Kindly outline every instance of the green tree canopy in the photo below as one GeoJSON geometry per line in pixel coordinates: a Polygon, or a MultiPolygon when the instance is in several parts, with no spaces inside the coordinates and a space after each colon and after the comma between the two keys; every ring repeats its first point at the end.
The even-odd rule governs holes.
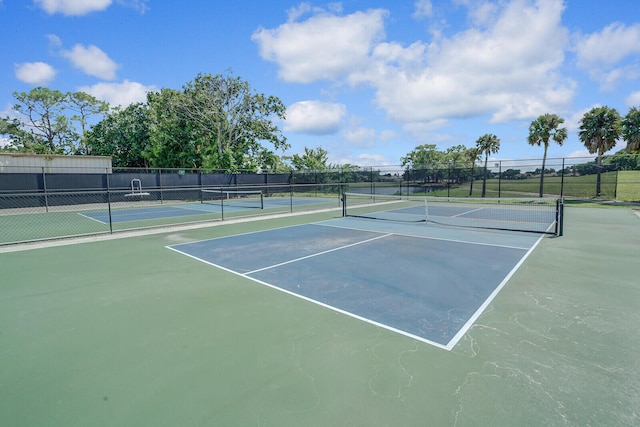
{"type": "Polygon", "coordinates": [[[24,132],[21,128],[21,124],[19,120],[15,118],[5,117],[0,119],[0,138],[4,140],[5,145],[0,145],[0,150],[5,151],[14,151],[19,149],[21,145],[21,142],[24,138],[24,132]]]}
{"type": "Polygon", "coordinates": [[[70,118],[72,122],[77,122],[80,127],[80,138],[79,142],[76,146],[74,154],[83,154],[92,155],[91,148],[87,143],[86,136],[88,129],[88,124],[91,117],[98,115],[100,116],[108,112],[110,106],[105,102],[101,101],[90,95],[83,92],[71,92],[67,94],[67,108],[74,113],[70,118]]]}
{"type": "Polygon", "coordinates": [[[251,89],[248,83],[240,78],[229,75],[221,75],[199,74],[194,80],[186,84],[181,95],[173,98],[174,104],[172,108],[178,115],[180,120],[187,120],[191,138],[196,140],[203,167],[233,171],[245,169],[256,170],[260,164],[260,159],[269,158],[268,149],[263,144],[268,143],[276,150],[283,150],[289,147],[284,136],[272,120],[285,118],[286,108],[279,98],[257,93],[251,89]]]}
{"type": "Polygon", "coordinates": [[[636,107],[632,107],[627,114],[622,120],[622,137],[627,143],[626,151],[631,152],[640,153],[640,110],[636,107]]]}
{"type": "Polygon", "coordinates": [[[615,109],[605,106],[601,107],[596,107],[585,113],[580,123],[579,132],[579,138],[591,154],[597,154],[599,161],[605,153],[613,148],[621,134],[621,119],[619,113],[615,109]]]}
{"type": "Polygon", "coordinates": [[[496,135],[492,134],[485,134],[479,138],[476,142],[476,147],[479,154],[485,154],[484,169],[483,182],[482,193],[482,197],[486,197],[486,188],[488,157],[489,159],[490,154],[494,154],[498,152],[500,147],[500,139],[496,135]]]}
{"type": "Polygon", "coordinates": [[[418,146],[405,156],[401,158],[401,165],[406,169],[405,173],[408,179],[418,179],[427,182],[437,182],[446,177],[446,170],[448,166],[446,153],[438,150],[435,144],[423,144],[418,146]]]}
{"type": "Polygon", "coordinates": [[[313,149],[311,149],[305,146],[303,155],[295,154],[291,157],[291,163],[296,170],[313,170],[318,171],[327,169],[328,153],[327,151],[320,147],[313,149]]]}
{"type": "Polygon", "coordinates": [[[539,197],[543,197],[544,183],[544,172],[546,163],[547,153],[550,141],[553,141],[561,146],[567,138],[567,131],[566,127],[560,127],[565,120],[554,114],[545,114],[540,116],[530,124],[529,130],[528,143],[533,146],[543,146],[544,150],[543,154],[542,169],[540,176],[539,197]]]}
{"type": "Polygon", "coordinates": [[[78,139],[77,134],[73,132],[69,124],[69,120],[64,115],[64,102],[67,96],[59,91],[37,86],[29,92],[14,92],[14,98],[19,102],[12,108],[23,117],[22,123],[25,131],[24,138],[21,143],[25,149],[38,153],[62,154],[69,152],[70,138],[78,139]]]}
{"type": "Polygon", "coordinates": [[[12,108],[21,116],[20,125],[23,132],[15,137],[15,146],[21,151],[25,151],[44,154],[88,154],[83,138],[88,120],[91,115],[104,113],[108,105],[83,92],[65,93],[43,87],[37,87],[28,92],[14,92],[14,98],[19,102],[12,108]],[[76,128],[75,121],[80,125],[80,129],[76,128]]]}
{"type": "Polygon", "coordinates": [[[596,197],[599,197],[601,192],[601,175],[600,171],[604,154],[615,146],[617,141],[621,134],[621,119],[619,113],[615,109],[605,106],[601,107],[596,107],[585,113],[580,123],[579,134],[580,139],[591,154],[597,154],[597,163],[598,169],[596,185],[596,197]]]}
{"type": "Polygon", "coordinates": [[[179,113],[179,106],[183,95],[180,91],[164,88],[160,91],[150,93],[146,96],[149,110],[150,128],[150,144],[143,154],[152,167],[167,168],[203,168],[203,160],[207,146],[209,142],[198,133],[193,122],[179,113]]]}
{"type": "Polygon", "coordinates": [[[424,144],[418,146],[405,156],[401,158],[401,166],[416,169],[433,168],[442,164],[445,160],[445,154],[437,149],[435,144],[424,144]]]}
{"type": "Polygon", "coordinates": [[[94,155],[111,156],[113,167],[149,167],[149,162],[145,154],[150,146],[150,123],[148,107],[143,103],[134,103],[123,109],[118,107],[107,114],[104,120],[95,125],[86,135],[87,152],[94,155]]]}

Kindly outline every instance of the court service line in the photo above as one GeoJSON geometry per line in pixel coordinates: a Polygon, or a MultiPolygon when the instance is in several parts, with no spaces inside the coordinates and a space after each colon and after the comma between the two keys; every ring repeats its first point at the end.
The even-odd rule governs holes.
{"type": "Polygon", "coordinates": [[[475,209],[460,213],[460,214],[453,215],[452,218],[453,218],[465,215],[485,209],[483,208],[478,208],[476,209],[475,209]]]}
{"type": "Polygon", "coordinates": [[[79,212],[78,211],[78,215],[79,215],[92,221],[98,222],[99,223],[103,225],[107,225],[108,223],[92,217],[83,213],[79,212]]]}
{"type": "Polygon", "coordinates": [[[388,233],[382,235],[347,245],[327,250],[313,254],[280,263],[258,269],[243,273],[243,275],[248,275],[262,271],[267,270],[285,265],[318,256],[340,250],[355,246],[373,241],[387,237],[393,235],[392,233],[388,233]]]}

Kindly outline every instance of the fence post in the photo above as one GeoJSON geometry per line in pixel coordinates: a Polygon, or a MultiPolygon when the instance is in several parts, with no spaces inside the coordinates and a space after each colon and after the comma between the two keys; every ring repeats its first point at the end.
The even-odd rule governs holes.
{"type": "Polygon", "coordinates": [[[562,161],[561,181],[560,196],[561,200],[563,197],[564,182],[565,164],[565,158],[563,158],[562,161]]]}
{"type": "Polygon", "coordinates": [[[370,190],[371,194],[375,194],[375,188],[373,176],[373,167],[370,167],[369,171],[370,179],[370,190]]]}
{"type": "Polygon", "coordinates": [[[159,167],[157,175],[158,177],[158,184],[160,192],[160,204],[163,204],[163,198],[162,177],[161,170],[159,167]]]}
{"type": "Polygon", "coordinates": [[[42,167],[43,188],[44,192],[45,210],[48,214],[48,199],[46,179],[46,174],[45,169],[46,168],[42,167]]]}
{"type": "Polygon", "coordinates": [[[501,180],[502,176],[501,165],[501,159],[498,164],[499,168],[498,173],[499,173],[498,180],[498,198],[501,198],[501,180]]]}
{"type": "Polygon", "coordinates": [[[448,164],[448,168],[447,185],[447,197],[450,197],[451,178],[451,163],[449,160],[448,164]]]}
{"type": "Polygon", "coordinates": [[[204,187],[203,186],[203,171],[201,168],[199,171],[199,178],[200,196],[200,203],[203,203],[203,191],[202,191],[204,187]]]}
{"type": "Polygon", "coordinates": [[[112,235],[113,233],[113,229],[112,212],[111,208],[110,191],[110,181],[109,177],[108,168],[105,173],[106,177],[107,195],[108,212],[109,222],[109,230],[112,235]]]}

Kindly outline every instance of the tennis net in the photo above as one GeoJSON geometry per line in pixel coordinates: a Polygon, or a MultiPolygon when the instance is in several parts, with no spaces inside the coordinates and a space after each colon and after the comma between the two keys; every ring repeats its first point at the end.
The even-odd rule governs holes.
{"type": "Polygon", "coordinates": [[[264,209],[263,193],[260,189],[252,190],[245,190],[222,188],[217,189],[201,189],[201,203],[206,204],[221,204],[225,206],[230,206],[249,209],[264,209]]]}
{"type": "Polygon", "coordinates": [[[343,215],[347,216],[403,222],[421,222],[452,226],[542,233],[562,235],[563,204],[561,199],[547,198],[464,198],[384,195],[374,194],[344,193],[343,198],[343,215]]]}

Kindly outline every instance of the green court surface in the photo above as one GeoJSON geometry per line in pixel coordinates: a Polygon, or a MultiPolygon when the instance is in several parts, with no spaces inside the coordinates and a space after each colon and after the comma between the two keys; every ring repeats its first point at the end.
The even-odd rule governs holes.
{"type": "Polygon", "coordinates": [[[0,417],[5,426],[540,426],[640,426],[640,333],[640,282],[639,277],[640,219],[631,209],[567,207],[563,237],[545,237],[451,352],[289,295],[167,249],[169,245],[334,218],[337,211],[242,222],[218,223],[211,227],[125,237],[121,235],[95,237],[94,241],[38,248],[3,247],[0,253],[0,417]]]}

